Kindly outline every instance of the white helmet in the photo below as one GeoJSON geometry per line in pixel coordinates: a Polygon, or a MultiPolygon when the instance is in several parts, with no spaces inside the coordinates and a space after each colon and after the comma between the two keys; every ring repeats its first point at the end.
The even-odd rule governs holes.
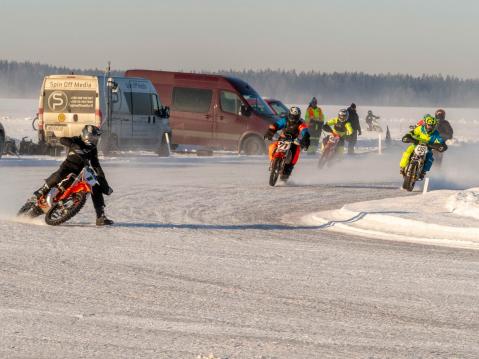
{"type": "Polygon", "coordinates": [[[85,125],[81,133],[81,138],[83,142],[89,145],[96,145],[98,142],[99,138],[101,134],[101,130],[97,127],[93,125],[85,125]]]}
{"type": "Polygon", "coordinates": [[[348,113],[347,109],[341,109],[338,113],[338,118],[340,122],[345,122],[347,121],[349,117],[349,113],[348,113]]]}

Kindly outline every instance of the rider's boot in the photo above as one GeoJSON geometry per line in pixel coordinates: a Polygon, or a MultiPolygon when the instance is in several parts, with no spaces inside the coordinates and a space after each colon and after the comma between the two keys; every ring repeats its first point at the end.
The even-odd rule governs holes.
{"type": "Polygon", "coordinates": [[[40,197],[44,196],[49,192],[50,188],[46,183],[44,185],[33,193],[36,198],[39,199],[40,197]]]}
{"type": "Polygon", "coordinates": [[[96,209],[97,218],[96,220],[96,224],[97,226],[112,225],[114,222],[106,217],[104,209],[104,207],[99,207],[101,208],[96,209]]]}
{"type": "Polygon", "coordinates": [[[426,171],[422,171],[421,174],[420,174],[418,179],[421,180],[423,180],[426,174],[426,171]]]}
{"type": "Polygon", "coordinates": [[[281,180],[286,181],[288,179],[292,172],[294,167],[294,165],[290,164],[288,164],[284,166],[283,172],[280,177],[281,180]]]}

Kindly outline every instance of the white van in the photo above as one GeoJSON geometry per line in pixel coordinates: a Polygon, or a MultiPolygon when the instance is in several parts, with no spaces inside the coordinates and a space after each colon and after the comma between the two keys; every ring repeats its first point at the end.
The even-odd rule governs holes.
{"type": "Polygon", "coordinates": [[[60,146],[59,137],[67,137],[78,136],[85,125],[90,124],[100,127],[103,131],[99,147],[105,153],[114,150],[134,149],[155,150],[162,155],[169,153],[166,133],[171,139],[171,129],[169,125],[168,112],[161,104],[158,94],[149,80],[138,78],[112,77],[114,85],[111,97],[111,105],[112,113],[110,119],[107,115],[107,105],[108,97],[107,78],[100,76],[51,75],[44,78],[39,100],[39,124],[38,128],[40,141],[52,148],[60,146]]]}

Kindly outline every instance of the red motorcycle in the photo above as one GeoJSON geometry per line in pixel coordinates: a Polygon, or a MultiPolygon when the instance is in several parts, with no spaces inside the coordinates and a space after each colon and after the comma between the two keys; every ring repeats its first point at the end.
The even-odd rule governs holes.
{"type": "Polygon", "coordinates": [[[335,156],[338,144],[339,144],[340,139],[339,135],[331,134],[323,142],[323,149],[320,157],[318,163],[318,168],[322,168],[327,164],[331,165],[331,161],[334,157],[335,156]]]}
{"type": "Polygon", "coordinates": [[[277,141],[277,145],[272,155],[272,160],[271,160],[269,169],[270,173],[269,184],[274,187],[279,177],[283,175],[284,167],[292,161],[292,155],[291,146],[294,144],[300,147],[300,143],[298,139],[294,139],[290,136],[285,136],[287,137],[282,137],[277,141]]]}
{"type": "Polygon", "coordinates": [[[17,216],[32,218],[45,214],[45,222],[50,225],[59,225],[67,221],[76,215],[84,205],[87,199],[88,194],[92,192],[92,187],[98,183],[97,177],[95,171],[89,166],[85,166],[78,175],[70,174],[61,182],[57,186],[52,188],[46,196],[42,196],[38,198],[34,196],[25,203],[18,212],[17,216]]]}

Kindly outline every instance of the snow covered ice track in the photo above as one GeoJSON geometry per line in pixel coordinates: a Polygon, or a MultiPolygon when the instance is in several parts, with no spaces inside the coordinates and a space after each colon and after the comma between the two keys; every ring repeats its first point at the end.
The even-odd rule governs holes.
{"type": "Polygon", "coordinates": [[[108,213],[117,223],[116,227],[96,229],[93,225],[93,210],[89,201],[82,212],[67,225],[56,228],[12,221],[11,217],[24,199],[59,162],[51,160],[6,160],[0,168],[0,264],[0,323],[0,357],[35,357],[194,358],[211,353],[220,358],[405,357],[478,357],[477,333],[479,329],[479,252],[466,250],[360,238],[301,225],[297,220],[310,211],[338,209],[348,202],[400,196],[398,177],[384,178],[379,182],[349,183],[329,180],[330,173],[319,175],[315,172],[316,160],[303,157],[291,186],[268,187],[267,161],[263,158],[183,158],[159,160],[155,158],[107,160],[104,166],[115,193],[107,199],[108,213]]]}

